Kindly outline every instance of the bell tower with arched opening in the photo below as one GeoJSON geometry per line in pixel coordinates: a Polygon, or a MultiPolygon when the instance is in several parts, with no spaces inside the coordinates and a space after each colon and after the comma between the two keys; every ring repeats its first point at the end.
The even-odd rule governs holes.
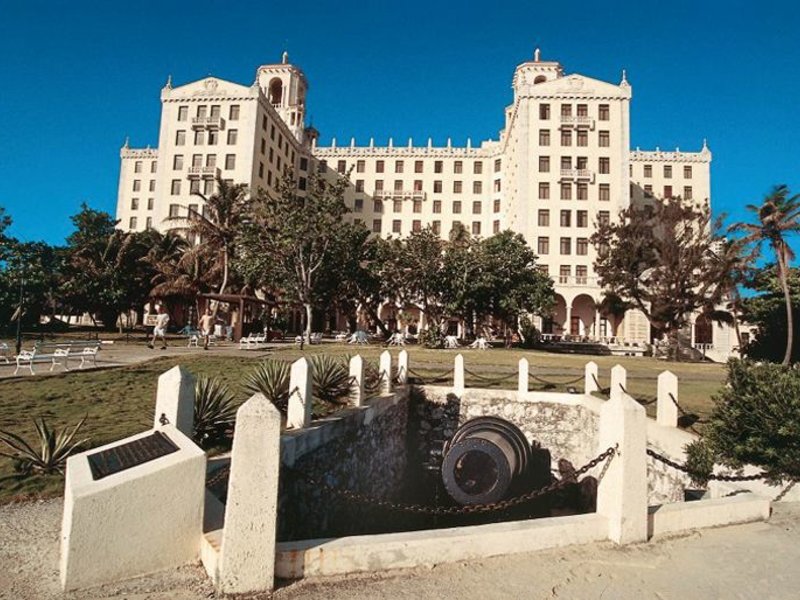
{"type": "Polygon", "coordinates": [[[263,65],[258,68],[256,79],[257,83],[269,101],[295,136],[298,141],[303,141],[304,122],[308,84],[305,76],[301,70],[288,62],[288,53],[284,51],[280,64],[263,65]]]}

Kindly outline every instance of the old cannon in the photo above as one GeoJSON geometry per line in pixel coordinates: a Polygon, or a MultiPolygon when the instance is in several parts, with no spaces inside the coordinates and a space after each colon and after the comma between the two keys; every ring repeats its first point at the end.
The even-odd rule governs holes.
{"type": "Polygon", "coordinates": [[[494,503],[504,498],[515,485],[527,479],[532,460],[532,448],[522,432],[517,426],[499,417],[486,416],[474,418],[463,424],[443,447],[443,459],[441,469],[443,483],[449,495],[459,504],[466,505],[494,503]]]}

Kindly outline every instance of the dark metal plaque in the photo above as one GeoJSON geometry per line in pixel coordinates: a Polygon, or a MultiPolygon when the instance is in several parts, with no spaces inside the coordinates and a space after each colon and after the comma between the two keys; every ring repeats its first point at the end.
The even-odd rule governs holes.
{"type": "Polygon", "coordinates": [[[120,472],[170,454],[179,450],[172,440],[161,432],[157,431],[150,435],[88,456],[89,463],[93,479],[97,480],[112,474],[120,472]]]}

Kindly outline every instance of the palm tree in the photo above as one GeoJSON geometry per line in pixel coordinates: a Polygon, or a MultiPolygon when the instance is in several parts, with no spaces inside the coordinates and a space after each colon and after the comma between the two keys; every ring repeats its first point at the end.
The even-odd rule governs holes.
{"type": "Polygon", "coordinates": [[[768,243],[775,255],[777,263],[777,273],[783,290],[787,314],[787,339],[786,350],[782,365],[789,365],[792,351],[793,329],[792,307],[788,279],[789,262],[795,258],[787,239],[790,234],[800,232],[800,195],[790,195],[788,185],[777,185],[764,199],[761,205],[748,205],[746,208],[757,215],[758,223],[735,223],[730,230],[744,233],[743,243],[754,243],[757,252],[763,243],[768,243]]]}

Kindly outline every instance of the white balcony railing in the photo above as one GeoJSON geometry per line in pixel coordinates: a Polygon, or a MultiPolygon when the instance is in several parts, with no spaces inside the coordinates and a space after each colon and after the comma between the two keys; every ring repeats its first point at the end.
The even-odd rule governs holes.
{"type": "Polygon", "coordinates": [[[565,169],[561,168],[561,179],[594,180],[594,171],[587,169],[565,169]]]}
{"type": "Polygon", "coordinates": [[[375,198],[402,198],[421,199],[425,199],[426,193],[421,190],[391,190],[383,189],[379,190],[375,189],[371,195],[375,198]]]}
{"type": "Polygon", "coordinates": [[[187,176],[190,178],[207,178],[212,179],[218,177],[220,173],[220,169],[215,166],[189,166],[187,176]]]}
{"type": "Polygon", "coordinates": [[[560,118],[562,126],[568,126],[585,127],[594,128],[594,119],[588,116],[582,116],[562,115],[560,118]]]}
{"type": "Polygon", "coordinates": [[[212,116],[192,117],[192,129],[210,129],[215,130],[224,129],[224,119],[218,115],[212,116]]]}
{"type": "Polygon", "coordinates": [[[558,275],[558,282],[560,285],[579,286],[598,286],[598,278],[595,276],[570,276],[558,275]]]}

